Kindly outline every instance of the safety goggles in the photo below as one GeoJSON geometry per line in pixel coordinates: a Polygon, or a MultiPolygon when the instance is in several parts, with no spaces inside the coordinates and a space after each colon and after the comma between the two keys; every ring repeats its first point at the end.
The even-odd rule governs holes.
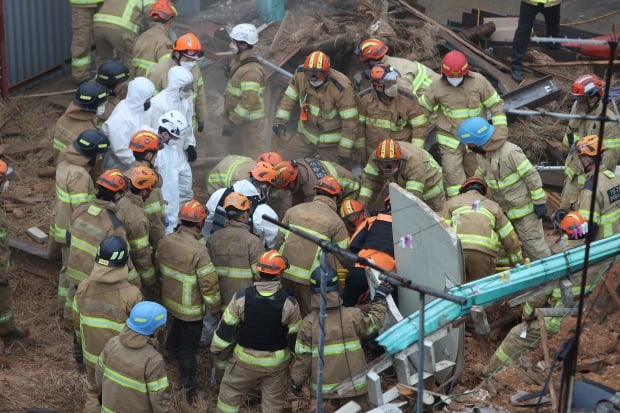
{"type": "Polygon", "coordinates": [[[193,91],[193,85],[191,84],[183,86],[180,89],[181,92],[190,93],[194,92],[193,91]]]}
{"type": "Polygon", "coordinates": [[[307,79],[311,81],[323,80],[327,78],[328,73],[326,71],[315,69],[304,69],[304,73],[307,79]]]}
{"type": "Polygon", "coordinates": [[[186,50],[182,52],[182,55],[190,59],[194,59],[195,60],[200,58],[204,55],[202,51],[196,50],[186,50]]]}
{"type": "Polygon", "coordinates": [[[401,161],[396,159],[394,160],[375,160],[375,163],[378,169],[385,173],[389,173],[395,171],[399,168],[401,161]]]}

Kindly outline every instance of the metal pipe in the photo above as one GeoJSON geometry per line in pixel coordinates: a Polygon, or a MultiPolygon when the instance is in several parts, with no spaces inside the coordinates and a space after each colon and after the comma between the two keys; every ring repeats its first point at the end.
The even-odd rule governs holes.
{"type": "Polygon", "coordinates": [[[277,65],[274,63],[262,57],[257,55],[257,59],[263,64],[268,67],[272,69],[276,72],[290,79],[293,77],[293,74],[277,65]]]}
{"type": "Polygon", "coordinates": [[[620,119],[614,119],[604,115],[597,116],[593,115],[582,115],[561,113],[555,112],[539,111],[519,109],[508,109],[505,113],[524,116],[549,116],[562,119],[572,119],[591,120],[609,122],[620,123],[620,119]]]}
{"type": "Polygon", "coordinates": [[[568,43],[596,45],[606,45],[610,42],[608,40],[588,39],[571,39],[564,37],[565,38],[551,37],[541,37],[533,36],[530,40],[534,42],[541,43],[568,43]]]}

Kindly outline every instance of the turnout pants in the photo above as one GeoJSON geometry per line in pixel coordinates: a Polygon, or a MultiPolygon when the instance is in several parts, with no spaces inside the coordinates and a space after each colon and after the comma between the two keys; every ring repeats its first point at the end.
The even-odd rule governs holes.
{"type": "Polygon", "coordinates": [[[460,144],[454,149],[445,145],[439,145],[441,156],[441,163],[443,171],[443,178],[445,191],[448,198],[458,195],[460,186],[467,178],[474,175],[477,165],[475,154],[467,149],[464,144],[460,144]]]}
{"type": "Polygon", "coordinates": [[[477,250],[469,249],[463,249],[467,277],[466,278],[466,282],[471,282],[495,273],[496,271],[496,257],[477,250]]]}
{"type": "Polygon", "coordinates": [[[265,152],[266,146],[266,142],[264,130],[264,119],[257,120],[247,121],[235,126],[232,137],[225,137],[222,139],[227,140],[228,153],[233,154],[238,154],[247,156],[255,160],[261,153],[265,152]]]}
{"type": "Polygon", "coordinates": [[[337,145],[326,147],[319,147],[308,142],[304,136],[298,133],[297,133],[285,144],[284,151],[284,159],[296,159],[306,157],[317,157],[323,160],[339,163],[338,154],[337,145]]]}
{"type": "Polygon", "coordinates": [[[93,16],[98,10],[100,6],[81,6],[71,5],[72,30],[71,53],[72,60],[71,63],[72,77],[77,83],[92,79],[91,69],[92,65],[91,56],[91,45],[93,41],[93,16]]]}
{"type": "Polygon", "coordinates": [[[83,413],[101,413],[101,407],[98,400],[98,389],[96,385],[95,376],[95,367],[88,362],[84,362],[85,367],[87,382],[86,394],[86,398],[83,413]]]}
{"type": "Polygon", "coordinates": [[[542,224],[542,220],[538,219],[534,213],[530,213],[522,218],[516,219],[511,221],[520,241],[521,241],[523,253],[532,261],[544,258],[550,256],[551,252],[545,240],[542,224]]]}
{"type": "Polygon", "coordinates": [[[133,49],[137,35],[130,31],[117,27],[105,24],[95,24],[94,29],[94,36],[97,53],[97,57],[96,62],[98,67],[106,61],[114,58],[114,51],[123,64],[128,68],[132,67],[133,49]]]}
{"type": "Polygon", "coordinates": [[[196,384],[197,361],[196,356],[199,343],[202,332],[203,323],[202,319],[197,321],[183,321],[175,318],[172,321],[171,329],[167,337],[166,348],[169,354],[179,357],[179,367],[183,389],[187,392],[195,392],[196,384]]]}
{"type": "Polygon", "coordinates": [[[511,61],[512,69],[522,69],[522,62],[526,54],[530,37],[536,16],[539,12],[544,15],[546,27],[547,36],[558,37],[560,29],[560,4],[550,7],[544,7],[544,4],[533,5],[522,1],[520,4],[520,9],[518,25],[513,40],[513,51],[511,61]]]}
{"type": "Polygon", "coordinates": [[[294,296],[298,303],[300,310],[302,318],[304,317],[312,311],[311,302],[311,293],[309,285],[299,283],[286,278],[282,278],[281,281],[282,288],[290,294],[294,296]]]}

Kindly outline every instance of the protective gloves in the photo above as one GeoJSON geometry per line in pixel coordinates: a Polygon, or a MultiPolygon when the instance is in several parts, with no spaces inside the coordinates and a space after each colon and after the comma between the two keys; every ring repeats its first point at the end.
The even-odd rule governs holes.
{"type": "Polygon", "coordinates": [[[188,161],[189,163],[194,162],[197,158],[197,153],[194,146],[193,145],[189,145],[186,150],[188,161]]]}
{"type": "Polygon", "coordinates": [[[546,204],[534,204],[534,211],[536,215],[539,219],[543,219],[547,214],[547,208],[546,204]]]}

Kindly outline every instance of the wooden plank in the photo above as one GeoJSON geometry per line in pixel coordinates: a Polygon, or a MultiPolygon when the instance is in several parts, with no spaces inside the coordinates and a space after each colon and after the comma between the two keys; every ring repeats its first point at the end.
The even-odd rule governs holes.
{"type": "Polygon", "coordinates": [[[23,252],[37,256],[41,258],[48,259],[48,251],[47,247],[44,247],[40,245],[37,245],[31,242],[18,239],[17,238],[9,237],[9,246],[23,252]]]}

